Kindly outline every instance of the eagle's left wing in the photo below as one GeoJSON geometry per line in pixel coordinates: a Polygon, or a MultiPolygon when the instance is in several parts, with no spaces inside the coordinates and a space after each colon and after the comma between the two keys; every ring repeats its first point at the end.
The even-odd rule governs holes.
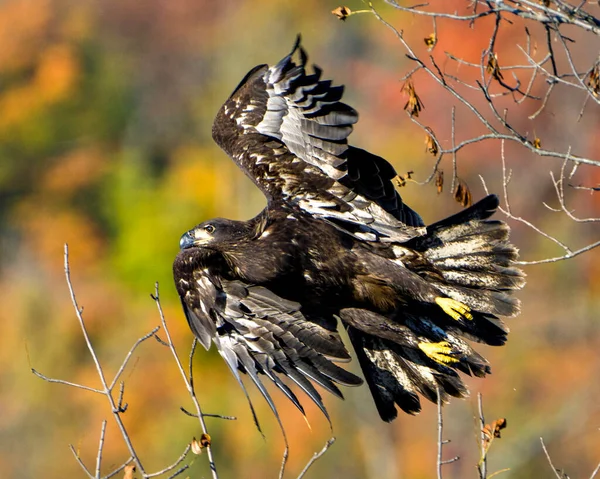
{"type": "Polygon", "coordinates": [[[404,241],[425,234],[419,216],[403,204],[391,181],[396,174],[392,166],[384,159],[348,145],[347,139],[359,117],[354,109],[341,102],[343,86],[333,86],[329,80],[321,80],[321,70],[315,67],[312,75],[305,71],[307,56],[298,41],[290,54],[273,67],[261,65],[249,72],[218,113],[213,126],[213,138],[224,149],[263,192],[270,202],[279,202],[299,208],[313,216],[324,220],[364,240],[404,241]],[[407,223],[420,223],[416,228],[407,223]]]}
{"type": "Polygon", "coordinates": [[[174,267],[176,285],[191,329],[205,347],[209,348],[212,340],[243,389],[240,371],[248,375],[260,391],[277,417],[277,409],[261,379],[261,375],[268,377],[304,415],[304,410],[299,400],[289,387],[281,379],[286,377],[299,386],[321,410],[329,420],[328,414],[320,395],[311,382],[312,381],[338,397],[343,397],[335,383],[349,386],[362,384],[362,379],[336,365],[336,361],[349,362],[350,357],[337,332],[335,320],[326,321],[321,318],[307,318],[300,310],[300,304],[283,299],[266,288],[210,276],[201,271],[190,269],[182,251],[176,260],[174,267]]]}

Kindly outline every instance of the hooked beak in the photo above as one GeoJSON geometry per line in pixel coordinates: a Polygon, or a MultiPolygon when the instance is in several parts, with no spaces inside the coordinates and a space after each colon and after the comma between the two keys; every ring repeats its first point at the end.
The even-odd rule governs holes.
{"type": "Polygon", "coordinates": [[[187,249],[193,246],[194,246],[194,238],[190,231],[184,233],[181,237],[179,244],[181,250],[187,249]]]}

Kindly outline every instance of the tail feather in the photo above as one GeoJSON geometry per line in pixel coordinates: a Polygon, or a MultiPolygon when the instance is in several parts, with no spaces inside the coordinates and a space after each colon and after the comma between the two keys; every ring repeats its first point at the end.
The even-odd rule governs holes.
{"type": "MultiPolygon", "coordinates": [[[[410,414],[416,414],[421,410],[420,396],[434,402],[440,399],[444,404],[451,397],[465,397],[470,393],[458,373],[482,378],[491,372],[489,362],[468,344],[467,340],[493,345],[501,345],[506,342],[508,330],[498,316],[512,316],[519,312],[520,302],[511,295],[525,284],[524,273],[514,266],[519,251],[509,242],[509,228],[504,222],[488,219],[498,207],[498,197],[490,195],[468,209],[427,227],[427,234],[396,245],[394,261],[425,280],[429,286],[436,288],[440,295],[449,297],[469,307],[472,318],[454,319],[436,304],[423,301],[416,297],[407,303],[401,301],[396,309],[382,314],[360,308],[348,308],[340,311],[340,317],[345,324],[379,413],[383,420],[391,422],[397,415],[396,406],[410,414]]],[[[369,257],[369,265],[380,272],[386,266],[369,257]]],[[[407,285],[410,276],[398,274],[397,279],[407,285]]],[[[388,272],[395,285],[396,276],[388,272]]]]}
{"type": "Polygon", "coordinates": [[[499,204],[496,196],[490,195],[471,207],[455,215],[427,227],[427,234],[423,237],[416,238],[406,245],[421,253],[420,264],[412,268],[419,274],[425,277],[446,295],[469,306],[473,310],[495,315],[512,316],[519,312],[520,302],[510,295],[512,291],[522,288],[525,282],[525,274],[513,265],[518,256],[518,251],[509,241],[509,228],[504,222],[488,219],[499,204]]]}
{"type": "Polygon", "coordinates": [[[499,205],[499,200],[497,195],[492,194],[485,197],[472,206],[428,226],[426,231],[432,232],[450,225],[454,225],[464,223],[473,220],[483,220],[492,216],[495,212],[499,205]]]}
{"type": "Polygon", "coordinates": [[[409,414],[418,414],[421,409],[419,394],[432,402],[437,402],[438,392],[442,403],[448,403],[451,397],[467,397],[470,393],[461,379],[453,369],[434,363],[426,364],[413,352],[394,343],[362,332],[349,325],[348,331],[378,411],[383,420],[389,422],[397,417],[396,405],[405,412],[409,414]]]}
{"type": "Polygon", "coordinates": [[[456,371],[481,378],[490,372],[489,363],[456,334],[445,332],[425,316],[418,317],[407,313],[386,317],[368,310],[356,308],[347,308],[340,311],[340,316],[348,328],[350,338],[356,351],[359,361],[380,415],[384,420],[389,421],[396,417],[395,404],[408,413],[416,415],[420,410],[419,394],[433,402],[437,401],[439,393],[442,403],[448,403],[450,396],[465,397],[470,393],[456,371]],[[424,343],[442,344],[448,347],[447,357],[448,361],[444,364],[425,354],[419,346],[424,343]]]}
{"type": "Polygon", "coordinates": [[[364,333],[349,325],[347,330],[377,409],[382,420],[390,422],[397,417],[396,404],[405,412],[414,415],[419,413],[421,409],[420,401],[416,390],[403,368],[403,364],[399,363],[392,352],[387,349],[384,340],[364,333]]]}
{"type": "Polygon", "coordinates": [[[438,289],[448,296],[467,305],[473,310],[494,315],[511,316],[515,316],[520,310],[520,301],[506,293],[501,291],[493,291],[476,289],[445,284],[436,285],[438,289]]]}
{"type": "MultiPolygon", "coordinates": [[[[482,313],[473,311],[473,320],[465,320],[457,321],[449,317],[441,317],[435,324],[444,329],[446,332],[460,336],[468,340],[493,346],[500,346],[505,344],[509,330],[505,325],[502,320],[492,315],[482,313]]],[[[444,313],[438,316],[443,316],[444,313]]]]}

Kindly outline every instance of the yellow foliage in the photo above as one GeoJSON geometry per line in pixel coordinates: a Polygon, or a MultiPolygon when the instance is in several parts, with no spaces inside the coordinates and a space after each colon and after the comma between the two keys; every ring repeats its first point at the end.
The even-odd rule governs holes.
{"type": "Polygon", "coordinates": [[[42,54],[35,77],[35,86],[38,91],[43,103],[51,103],[59,101],[67,97],[78,78],[80,72],[78,62],[71,46],[64,44],[49,46],[42,54]]]}
{"type": "Polygon", "coordinates": [[[35,115],[40,109],[67,98],[77,81],[80,73],[79,65],[72,47],[65,44],[60,44],[47,47],[42,53],[33,80],[8,90],[0,99],[0,129],[25,121],[35,115]]]}
{"type": "MultiPolygon", "coordinates": [[[[170,173],[168,182],[166,186],[167,191],[176,192],[180,201],[189,201],[212,210],[218,202],[220,208],[224,203],[231,208],[227,200],[233,197],[233,185],[230,174],[236,166],[226,158],[222,158],[212,161],[212,150],[190,145],[185,145],[178,148],[173,154],[175,165],[170,173]]],[[[219,215],[226,215],[227,211],[220,210],[219,215]]]]}
{"type": "Polygon", "coordinates": [[[25,84],[14,88],[7,91],[4,95],[0,97],[0,132],[3,128],[17,124],[30,117],[33,112],[37,110],[39,103],[38,99],[34,96],[29,84],[25,84]]]}

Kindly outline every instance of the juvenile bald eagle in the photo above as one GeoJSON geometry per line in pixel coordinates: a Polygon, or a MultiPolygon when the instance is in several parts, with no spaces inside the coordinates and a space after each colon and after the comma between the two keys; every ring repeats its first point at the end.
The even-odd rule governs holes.
{"type": "Polygon", "coordinates": [[[212,341],[243,388],[240,372],[248,374],[277,416],[277,410],[260,377],[266,376],[304,413],[301,403],[283,379],[287,378],[298,386],[329,416],[313,383],[342,398],[338,385],[357,386],[363,381],[337,364],[351,360],[337,327],[345,327],[382,420],[391,421],[397,416],[396,405],[411,415],[420,412],[419,395],[436,402],[438,391],[443,401],[469,394],[458,373],[483,377],[491,371],[487,361],[470,347],[465,339],[492,345],[503,345],[508,331],[498,317],[516,315],[520,304],[510,294],[524,284],[523,274],[512,265],[518,253],[508,241],[509,227],[502,222],[488,219],[498,207],[498,197],[491,195],[460,213],[425,227],[421,217],[403,203],[392,183],[396,171],[385,159],[348,145],[347,139],[358,116],[355,110],[341,102],[343,87],[322,79],[319,67],[309,74],[305,69],[308,57],[297,41],[291,53],[274,66],[260,65],[250,71],[218,112],[213,127],[213,139],[256,184],[267,197],[268,205],[257,217],[245,222],[219,219],[203,222],[183,235],[174,265],[175,283],[191,330],[207,350],[212,341]]]}

